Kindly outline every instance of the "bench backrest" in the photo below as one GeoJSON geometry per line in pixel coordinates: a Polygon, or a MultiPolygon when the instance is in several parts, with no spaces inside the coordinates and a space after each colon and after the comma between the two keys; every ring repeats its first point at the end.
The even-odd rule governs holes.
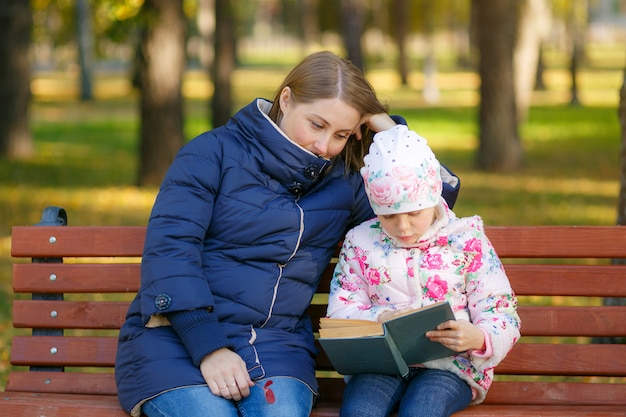
{"type": "MultiPolygon", "coordinates": [[[[508,276],[520,300],[519,313],[522,319],[522,340],[496,370],[497,378],[485,402],[497,404],[626,404],[626,344],[597,343],[599,338],[626,337],[626,306],[603,306],[604,297],[626,297],[626,266],[610,261],[614,258],[626,258],[626,227],[525,226],[487,227],[487,233],[506,266],[508,276]]],[[[16,297],[13,306],[13,327],[33,330],[14,336],[10,363],[31,369],[17,368],[9,376],[6,391],[77,393],[114,395],[116,391],[112,371],[117,345],[117,330],[123,322],[128,304],[139,287],[140,279],[139,263],[144,241],[145,228],[130,226],[15,226],[12,231],[12,256],[17,258],[13,266],[13,286],[16,297]],[[31,294],[30,300],[20,294],[31,294]]],[[[326,402],[340,402],[343,380],[335,373],[325,355],[321,352],[318,363],[322,400],[326,402]]],[[[309,312],[315,324],[325,312],[329,281],[334,265],[330,264],[309,312]]]]}

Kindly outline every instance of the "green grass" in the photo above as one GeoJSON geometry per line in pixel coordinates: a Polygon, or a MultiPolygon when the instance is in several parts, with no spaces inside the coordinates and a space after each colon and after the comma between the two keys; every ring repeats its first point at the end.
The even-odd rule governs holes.
{"type": "MultiPolygon", "coordinates": [[[[602,63],[580,74],[582,107],[569,107],[567,91],[568,79],[564,71],[557,69],[546,73],[549,91],[535,93],[528,120],[519,127],[526,158],[524,168],[518,173],[497,175],[477,171],[474,166],[477,144],[477,77],[468,71],[439,74],[441,102],[428,105],[421,96],[422,78],[418,73],[412,74],[410,86],[400,86],[395,75],[381,68],[368,74],[381,97],[388,101],[393,113],[404,114],[411,127],[427,138],[440,160],[460,176],[462,187],[455,212],[460,216],[480,214],[489,225],[518,224],[582,224],[599,225],[615,223],[619,180],[620,129],[617,117],[618,94],[623,78],[619,65],[602,63]]],[[[4,383],[9,367],[8,360],[11,329],[11,281],[10,234],[11,226],[37,223],[45,205],[59,205],[67,210],[71,225],[145,225],[156,192],[155,188],[136,187],[138,135],[137,98],[125,79],[114,75],[97,79],[96,102],[80,103],[71,98],[74,81],[60,74],[49,74],[35,80],[31,127],[35,143],[35,156],[26,160],[0,162],[0,388],[4,383]]],[[[236,72],[234,90],[238,107],[255,97],[270,97],[285,71],[274,67],[249,65],[236,72]]],[[[211,87],[202,73],[188,73],[186,79],[186,134],[188,138],[209,128],[206,97],[211,87]]]]}

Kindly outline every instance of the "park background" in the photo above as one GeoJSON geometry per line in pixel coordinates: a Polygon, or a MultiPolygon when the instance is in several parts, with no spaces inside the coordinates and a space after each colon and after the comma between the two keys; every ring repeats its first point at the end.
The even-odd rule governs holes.
{"type": "MultiPolygon", "coordinates": [[[[391,113],[404,115],[411,127],[427,139],[441,161],[461,178],[462,186],[455,212],[461,216],[480,214],[487,225],[526,224],[608,225],[617,223],[620,187],[622,136],[618,112],[626,62],[626,11],[620,1],[585,1],[584,51],[576,70],[577,90],[572,100],[572,51],[567,40],[567,21],[557,17],[575,3],[554,0],[546,2],[554,9],[553,27],[541,50],[543,88],[532,90],[527,116],[518,125],[523,154],[523,166],[510,172],[490,172],[476,165],[479,136],[480,76],[474,63],[460,60],[455,37],[469,37],[469,31],[453,37],[449,28],[436,28],[428,38],[419,26],[408,32],[408,80],[404,84],[396,66],[396,54],[379,52],[380,34],[367,32],[363,35],[365,71],[381,99],[389,104],[391,113]]],[[[65,208],[71,225],[145,225],[157,191],[157,185],[138,185],[140,131],[142,122],[139,111],[140,93],[133,83],[132,38],[100,39],[101,45],[108,45],[93,60],[90,97],[84,97],[83,75],[78,61],[76,41],[62,31],[72,32],[73,18],[63,15],[72,11],[77,3],[70,1],[33,1],[33,45],[31,59],[29,126],[34,151],[28,156],[0,158],[0,388],[4,387],[9,365],[11,335],[21,332],[11,326],[11,273],[10,238],[11,226],[37,223],[44,207],[54,205],[65,208]]],[[[281,22],[281,11],[294,1],[244,1],[257,7],[248,22],[256,26],[238,39],[236,64],[230,75],[232,84],[232,112],[257,97],[271,98],[286,72],[308,52],[325,48],[346,55],[341,36],[329,29],[318,44],[304,46],[281,22]]],[[[215,86],[199,55],[188,59],[182,78],[185,141],[212,127],[209,103],[215,86]]],[[[143,1],[120,1],[107,3],[134,7],[138,12],[143,1]]],[[[565,299],[537,300],[537,302],[561,303],[580,302],[565,299]]],[[[467,11],[469,0],[451,1],[467,11]]],[[[187,20],[194,22],[193,8],[187,11],[187,20]]],[[[188,48],[194,52],[194,37],[189,37],[188,48]]],[[[98,6],[108,2],[94,1],[94,13],[98,6]]]]}

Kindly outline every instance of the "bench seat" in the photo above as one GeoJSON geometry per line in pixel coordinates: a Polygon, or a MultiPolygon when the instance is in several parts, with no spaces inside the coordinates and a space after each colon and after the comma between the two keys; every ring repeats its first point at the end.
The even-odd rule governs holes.
{"type": "MultiPolygon", "coordinates": [[[[512,285],[520,301],[519,312],[522,322],[522,338],[496,370],[496,379],[484,403],[459,412],[455,416],[626,416],[626,306],[611,305],[605,301],[626,295],[626,226],[506,226],[487,227],[486,231],[503,261],[512,285]]],[[[126,416],[118,404],[113,374],[118,332],[129,304],[140,285],[140,264],[145,228],[133,226],[68,226],[64,210],[52,207],[45,210],[39,226],[14,226],[12,231],[13,281],[13,324],[17,331],[12,340],[11,363],[14,367],[0,396],[0,416],[25,417],[126,416]]],[[[316,417],[337,417],[344,383],[342,376],[336,373],[322,351],[317,359],[320,399],[311,416],[316,417]]],[[[325,313],[330,279],[334,266],[331,262],[308,312],[315,325],[325,313]]]]}

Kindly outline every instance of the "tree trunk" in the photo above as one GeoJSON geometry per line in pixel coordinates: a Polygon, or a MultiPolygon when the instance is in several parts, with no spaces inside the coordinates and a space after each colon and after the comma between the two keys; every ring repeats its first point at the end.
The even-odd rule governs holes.
{"type": "Polygon", "coordinates": [[[77,18],[77,34],[78,52],[80,75],[80,97],[82,101],[91,101],[93,98],[93,85],[92,81],[93,71],[93,34],[91,20],[91,8],[89,0],[77,0],[76,6],[77,18]]]}
{"type": "Polygon", "coordinates": [[[398,71],[400,76],[401,84],[405,86],[408,85],[409,68],[406,44],[407,29],[408,7],[407,0],[393,0],[392,7],[393,24],[392,25],[393,32],[398,50],[398,71]]]}
{"type": "Polygon", "coordinates": [[[571,90],[570,105],[576,106],[581,104],[578,93],[578,81],[577,77],[579,68],[584,56],[584,33],[587,23],[587,12],[588,6],[586,0],[580,0],[572,2],[569,16],[569,20],[571,43],[571,58],[570,62],[571,90]]]}
{"type": "Polygon", "coordinates": [[[539,48],[539,52],[538,56],[537,65],[535,73],[535,77],[534,90],[539,91],[543,91],[548,90],[544,80],[544,75],[545,65],[543,55],[543,43],[539,48]]]}
{"type": "Polygon", "coordinates": [[[182,6],[183,0],[145,0],[142,12],[146,26],[141,45],[140,76],[141,80],[140,110],[141,118],[139,186],[159,185],[178,151],[184,143],[183,126],[183,117],[182,78],[185,65],[185,33],[186,23],[182,6]]]}
{"type": "Polygon", "coordinates": [[[347,58],[358,68],[364,71],[364,61],[361,44],[361,39],[363,31],[364,25],[365,5],[363,0],[340,0],[340,10],[343,33],[343,39],[347,54],[347,58]]]}
{"type": "Polygon", "coordinates": [[[515,79],[518,120],[520,123],[526,120],[532,92],[536,81],[537,71],[542,41],[546,38],[550,29],[550,12],[546,0],[523,0],[521,8],[519,29],[516,42],[514,58],[515,72],[515,79]]]}
{"type": "Polygon", "coordinates": [[[215,0],[199,0],[198,5],[198,11],[196,20],[201,41],[199,51],[199,59],[203,70],[208,72],[212,66],[214,61],[214,44],[215,22],[215,0]]]}
{"type": "Polygon", "coordinates": [[[315,49],[316,45],[320,44],[320,29],[318,12],[319,14],[319,7],[318,0],[301,0],[301,11],[302,33],[305,54],[307,54],[315,49]]]}
{"type": "Polygon", "coordinates": [[[1,0],[0,5],[0,155],[9,158],[29,157],[33,151],[33,146],[29,126],[30,76],[29,50],[31,41],[32,21],[32,15],[30,0],[1,0]]]}
{"type": "Polygon", "coordinates": [[[427,103],[435,103],[439,101],[440,95],[437,83],[437,63],[434,44],[435,40],[433,22],[435,18],[435,14],[433,8],[433,2],[427,1],[422,4],[422,12],[424,16],[425,27],[424,28],[424,35],[426,43],[424,55],[423,72],[424,76],[423,95],[424,98],[427,103]]]}
{"type": "Polygon", "coordinates": [[[479,68],[481,83],[480,88],[479,133],[479,147],[477,159],[478,169],[495,172],[510,172],[521,168],[522,152],[518,130],[513,71],[513,53],[516,35],[518,8],[511,6],[511,2],[484,0],[473,0],[472,5],[475,9],[475,26],[478,36],[478,47],[480,55],[479,68]]]}
{"type": "Polygon", "coordinates": [[[226,124],[232,114],[232,73],[235,67],[236,57],[235,20],[231,0],[215,0],[215,14],[216,18],[214,51],[215,49],[215,59],[212,67],[211,76],[214,87],[214,93],[211,100],[212,126],[217,127],[226,124]]]}

